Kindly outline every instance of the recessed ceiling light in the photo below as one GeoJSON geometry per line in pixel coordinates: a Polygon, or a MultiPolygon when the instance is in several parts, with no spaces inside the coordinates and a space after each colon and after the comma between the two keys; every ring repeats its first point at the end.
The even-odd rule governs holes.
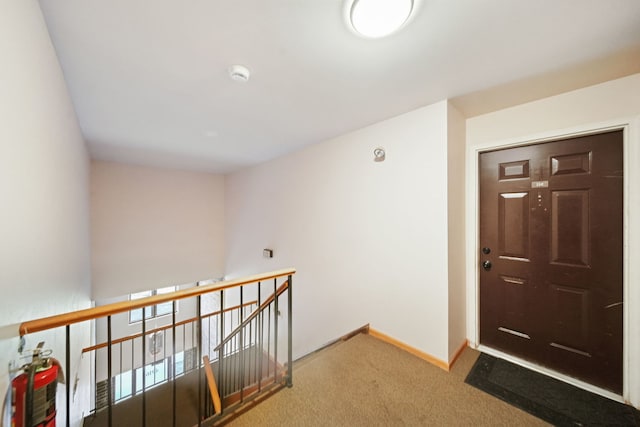
{"type": "Polygon", "coordinates": [[[248,68],[242,65],[232,65],[228,70],[229,75],[232,80],[240,82],[247,82],[250,76],[250,72],[248,68]]]}
{"type": "Polygon", "coordinates": [[[351,0],[351,6],[349,10],[349,21],[354,30],[359,34],[365,37],[372,38],[380,38],[391,34],[400,29],[406,22],[411,14],[414,7],[414,0],[351,0]]]}

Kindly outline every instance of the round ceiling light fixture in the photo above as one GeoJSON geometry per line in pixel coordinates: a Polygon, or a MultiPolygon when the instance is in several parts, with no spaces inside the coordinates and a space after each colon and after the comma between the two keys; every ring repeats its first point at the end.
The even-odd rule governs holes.
{"type": "Polygon", "coordinates": [[[228,72],[231,79],[238,82],[247,82],[250,76],[250,72],[248,68],[242,65],[233,65],[229,67],[228,72]]]}
{"type": "Polygon", "coordinates": [[[348,11],[349,22],[356,33],[368,38],[379,38],[390,35],[400,29],[408,20],[414,8],[414,0],[351,0],[351,5],[348,11]]]}

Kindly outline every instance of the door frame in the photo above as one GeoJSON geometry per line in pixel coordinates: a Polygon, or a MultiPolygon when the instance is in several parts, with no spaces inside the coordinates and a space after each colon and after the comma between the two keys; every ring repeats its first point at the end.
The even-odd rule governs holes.
{"type": "Polygon", "coordinates": [[[585,389],[619,401],[624,401],[640,409],[640,286],[631,287],[632,283],[640,284],[640,263],[633,263],[631,256],[640,257],[640,166],[640,117],[632,117],[556,130],[467,146],[466,153],[466,212],[465,216],[466,234],[466,298],[467,338],[470,346],[492,355],[505,359],[585,389]],[[479,344],[479,281],[480,277],[479,240],[479,156],[481,152],[546,142],[566,138],[604,132],[623,129],[624,178],[623,183],[623,293],[625,302],[623,312],[623,392],[621,396],[549,369],[479,344]]]}

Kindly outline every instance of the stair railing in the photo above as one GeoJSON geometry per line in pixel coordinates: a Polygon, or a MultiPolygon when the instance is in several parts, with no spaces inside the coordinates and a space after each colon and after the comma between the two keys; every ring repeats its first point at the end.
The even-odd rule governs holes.
{"type": "MultiPolygon", "coordinates": [[[[168,372],[159,379],[154,376],[152,383],[147,383],[145,388],[173,380],[178,376],[184,375],[198,368],[196,361],[196,347],[198,339],[198,328],[201,327],[202,333],[209,340],[218,333],[216,326],[220,323],[221,316],[225,316],[226,321],[232,324],[238,324],[243,317],[257,308],[257,299],[243,304],[201,315],[201,319],[194,317],[146,331],[146,337],[151,337],[153,342],[168,343],[183,342],[178,346],[181,350],[178,354],[174,351],[167,357],[166,350],[167,346],[163,345],[163,354],[158,358],[154,357],[151,363],[155,366],[160,361],[164,361],[168,358],[173,362],[164,367],[168,372]]],[[[117,360],[112,361],[111,375],[115,380],[111,382],[111,392],[113,404],[132,397],[136,394],[136,385],[126,387],[123,393],[122,375],[132,376],[142,365],[133,363],[137,355],[136,347],[142,348],[143,333],[135,333],[124,337],[111,340],[112,352],[118,355],[117,360]],[[131,369],[122,368],[127,364],[131,369]],[[125,359],[129,363],[123,363],[125,359]]],[[[88,413],[92,413],[108,407],[108,376],[102,379],[98,372],[99,360],[107,360],[108,341],[81,349],[83,356],[88,353],[94,365],[93,378],[95,383],[92,409],[88,413]]],[[[203,345],[200,352],[207,357],[211,356],[213,345],[203,345]]],[[[147,350],[151,346],[147,340],[147,350]]]]}
{"type": "Polygon", "coordinates": [[[291,277],[278,287],[274,280],[271,294],[235,328],[225,336],[214,350],[218,355],[218,362],[214,365],[217,373],[216,380],[223,411],[210,412],[211,417],[206,420],[206,425],[212,425],[225,419],[246,403],[251,402],[266,392],[271,392],[284,386],[292,387],[291,304],[291,277]],[[278,350],[283,347],[279,335],[279,319],[285,309],[287,314],[287,348],[286,363],[281,364],[278,350]],[[283,309],[279,303],[279,298],[287,292],[287,307],[283,309]]]}
{"type": "MultiPolygon", "coordinates": [[[[78,311],[34,320],[22,323],[19,328],[21,336],[51,329],[65,328],[65,372],[70,373],[72,325],[88,322],[95,328],[98,321],[106,321],[106,342],[84,348],[82,354],[94,354],[94,384],[97,378],[97,352],[106,350],[106,408],[102,411],[93,410],[93,416],[106,416],[106,425],[113,426],[114,420],[115,395],[114,390],[116,375],[122,375],[122,345],[130,342],[132,350],[137,339],[142,351],[140,367],[136,369],[132,356],[130,376],[141,374],[142,386],[137,397],[141,397],[140,425],[155,424],[155,420],[148,421],[146,400],[148,388],[156,385],[155,381],[149,386],[145,383],[151,369],[155,377],[156,353],[151,364],[147,364],[147,350],[155,351],[159,341],[163,343],[171,341],[171,354],[161,360],[163,365],[167,359],[172,372],[164,373],[172,387],[172,425],[177,426],[176,379],[176,359],[179,330],[182,326],[183,372],[186,372],[185,327],[191,325],[190,331],[195,345],[194,350],[190,356],[196,365],[198,389],[197,416],[193,423],[200,426],[206,420],[220,416],[236,397],[229,394],[222,398],[219,410],[207,404],[205,381],[202,359],[206,356],[210,361],[207,370],[213,366],[218,370],[218,380],[226,381],[220,374],[231,375],[238,378],[258,378],[255,367],[253,373],[241,373],[250,348],[254,350],[253,357],[267,359],[279,373],[273,375],[274,380],[285,379],[288,386],[292,385],[292,309],[291,286],[295,269],[285,269],[272,272],[190,288],[133,300],[114,303],[78,311]],[[126,337],[113,337],[112,317],[142,308],[141,333],[126,337]],[[147,330],[146,308],[165,303],[173,303],[172,324],[147,330]],[[278,333],[278,318],[281,313],[278,304],[279,295],[288,290],[286,358],[278,355],[278,348],[282,347],[278,333]],[[196,298],[197,317],[176,322],[176,301],[196,298]],[[202,314],[202,296],[213,295],[218,297],[219,311],[202,314]],[[273,294],[262,301],[263,287],[273,279],[273,294]],[[120,353],[119,372],[114,371],[114,351],[120,353]],[[205,356],[203,347],[203,337],[210,341],[205,356]],[[203,327],[203,319],[209,322],[208,334],[203,327]],[[279,289],[277,283],[280,278],[286,279],[279,289]],[[282,369],[282,364],[287,366],[286,374],[282,369]],[[215,319],[215,326],[211,327],[211,319],[215,319]],[[263,323],[259,328],[258,320],[263,323]],[[213,335],[216,342],[211,342],[213,335]]],[[[71,387],[66,386],[66,420],[57,420],[58,425],[70,426],[71,387]]],[[[239,400],[243,401],[243,393],[255,395],[254,390],[241,386],[239,400]]],[[[262,389],[263,380],[260,376],[257,389],[262,389]]],[[[184,424],[184,414],[180,414],[180,421],[184,424]]],[[[165,353],[168,346],[163,346],[165,353]]]]}

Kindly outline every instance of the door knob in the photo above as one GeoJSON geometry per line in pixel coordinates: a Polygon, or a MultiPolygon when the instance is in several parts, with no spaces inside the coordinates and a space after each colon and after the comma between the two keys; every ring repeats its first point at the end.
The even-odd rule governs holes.
{"type": "Polygon", "coordinates": [[[492,265],[491,261],[487,260],[486,260],[482,263],[482,267],[486,270],[490,270],[492,266],[492,265]]]}

